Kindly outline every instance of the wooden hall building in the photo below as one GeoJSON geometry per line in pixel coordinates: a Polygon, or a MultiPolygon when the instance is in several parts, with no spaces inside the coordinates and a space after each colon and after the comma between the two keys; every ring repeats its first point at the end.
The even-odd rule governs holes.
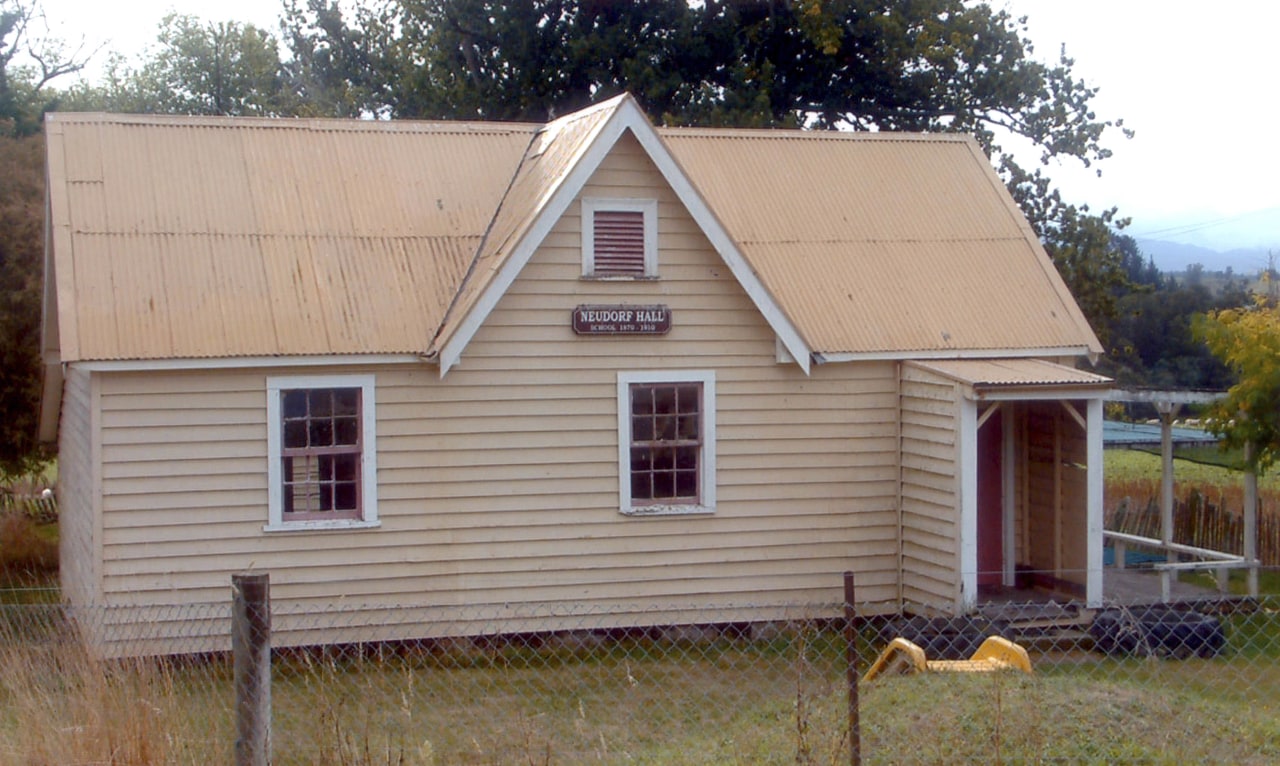
{"type": "MultiPolygon", "coordinates": [[[[463,630],[474,616],[517,630],[558,628],[553,617],[523,618],[513,604],[605,609],[613,625],[645,624],[665,609],[749,605],[751,620],[793,604],[839,602],[841,571],[857,572],[860,600],[889,613],[911,602],[964,612],[989,588],[1011,586],[1021,570],[1096,603],[1102,580],[1102,403],[1110,381],[1072,366],[1102,349],[1047,256],[975,141],[965,136],[655,128],[627,95],[543,125],[49,114],[47,125],[48,185],[42,432],[59,443],[63,597],[74,605],[110,607],[124,627],[163,623],[170,605],[224,604],[231,572],[270,572],[279,644],[424,637],[463,630]],[[304,617],[342,602],[354,615],[340,628],[317,632],[304,617]]],[[[224,620],[209,619],[207,648],[227,646],[224,620]]],[[[147,651],[174,650],[158,636],[147,651]]]]}

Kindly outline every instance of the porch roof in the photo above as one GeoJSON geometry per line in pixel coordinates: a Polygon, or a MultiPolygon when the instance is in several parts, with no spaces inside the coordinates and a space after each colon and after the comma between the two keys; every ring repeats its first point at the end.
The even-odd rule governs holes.
{"type": "Polygon", "coordinates": [[[1113,382],[1110,378],[1042,359],[1005,358],[916,361],[908,363],[945,377],[967,387],[971,398],[978,399],[1101,398],[1111,390],[1113,382]]]}

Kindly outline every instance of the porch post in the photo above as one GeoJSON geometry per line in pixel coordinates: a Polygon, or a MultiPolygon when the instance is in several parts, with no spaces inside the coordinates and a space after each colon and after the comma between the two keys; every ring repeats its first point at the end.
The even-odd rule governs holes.
{"type": "Polygon", "coordinates": [[[1002,458],[1001,463],[1002,477],[1001,481],[1002,495],[1002,555],[1003,569],[1002,582],[1005,587],[1013,587],[1016,582],[1016,498],[1015,493],[1016,475],[1016,417],[1024,417],[1022,410],[1015,402],[1004,402],[1002,406],[1002,458]]]}
{"type": "MultiPolygon", "coordinates": [[[[1249,564],[1247,570],[1247,591],[1249,596],[1257,598],[1259,592],[1257,535],[1258,531],[1258,477],[1254,470],[1250,469],[1245,472],[1244,483],[1243,535],[1242,555],[1249,564]]],[[[1246,459],[1251,461],[1255,445],[1251,442],[1246,445],[1246,459]]]]}
{"type": "MultiPolygon", "coordinates": [[[[1161,421],[1161,443],[1162,465],[1161,496],[1161,541],[1165,544],[1167,562],[1178,562],[1178,554],[1166,546],[1173,541],[1174,468],[1173,463],[1172,421],[1180,406],[1170,401],[1159,401],[1156,405],[1161,421]]],[[[1161,602],[1170,602],[1171,595],[1172,570],[1166,569],[1161,571],[1161,602]]]]}
{"type": "Polygon", "coordinates": [[[977,516],[977,402],[961,398],[960,405],[959,461],[960,465],[960,482],[959,545],[958,558],[960,582],[959,609],[965,612],[976,604],[977,596],[978,547],[977,542],[978,527],[977,516]]]}
{"type": "Polygon", "coordinates": [[[1104,598],[1103,583],[1104,476],[1103,403],[1102,399],[1090,399],[1087,404],[1086,451],[1087,490],[1086,495],[1087,572],[1086,581],[1086,601],[1089,607],[1100,607],[1104,598]]]}

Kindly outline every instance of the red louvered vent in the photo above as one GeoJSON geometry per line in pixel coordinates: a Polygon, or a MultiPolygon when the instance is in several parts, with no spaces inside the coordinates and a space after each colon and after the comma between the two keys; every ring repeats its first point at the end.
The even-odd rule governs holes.
{"type": "Polygon", "coordinates": [[[639,211],[595,211],[593,222],[593,239],[594,271],[595,275],[645,277],[645,240],[644,213],[639,211]]]}

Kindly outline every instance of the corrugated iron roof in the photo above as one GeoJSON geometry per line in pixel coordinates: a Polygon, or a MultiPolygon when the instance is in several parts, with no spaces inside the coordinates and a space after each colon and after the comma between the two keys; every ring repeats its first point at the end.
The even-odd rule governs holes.
{"type": "Polygon", "coordinates": [[[1076,387],[1109,389],[1112,383],[1110,378],[1045,360],[1024,358],[1002,358],[998,359],[968,359],[917,361],[911,362],[912,366],[928,370],[977,389],[1044,386],[1049,387],[1076,387]]]}
{"type": "Polygon", "coordinates": [[[48,121],[50,166],[63,169],[51,179],[56,275],[69,300],[59,300],[63,361],[325,354],[421,353],[439,326],[536,126],[462,123],[409,123],[55,114],[48,121]]]}
{"type": "MultiPolygon", "coordinates": [[[[52,114],[48,121],[51,225],[63,361],[426,352],[439,331],[464,319],[612,114],[597,106],[547,125],[299,120],[52,114]]],[[[675,129],[659,129],[658,135],[774,300],[814,352],[855,357],[880,352],[942,354],[979,351],[1016,355],[1049,348],[1078,352],[1101,350],[1056,272],[974,141],[960,137],[675,129]]]]}
{"type": "Polygon", "coordinates": [[[709,131],[663,129],[661,133],[768,286],[817,352],[855,356],[889,351],[943,353],[964,350],[1072,349],[1097,353],[1102,349],[1050,260],[972,138],[950,135],[811,133],[795,131],[709,131]]]}

